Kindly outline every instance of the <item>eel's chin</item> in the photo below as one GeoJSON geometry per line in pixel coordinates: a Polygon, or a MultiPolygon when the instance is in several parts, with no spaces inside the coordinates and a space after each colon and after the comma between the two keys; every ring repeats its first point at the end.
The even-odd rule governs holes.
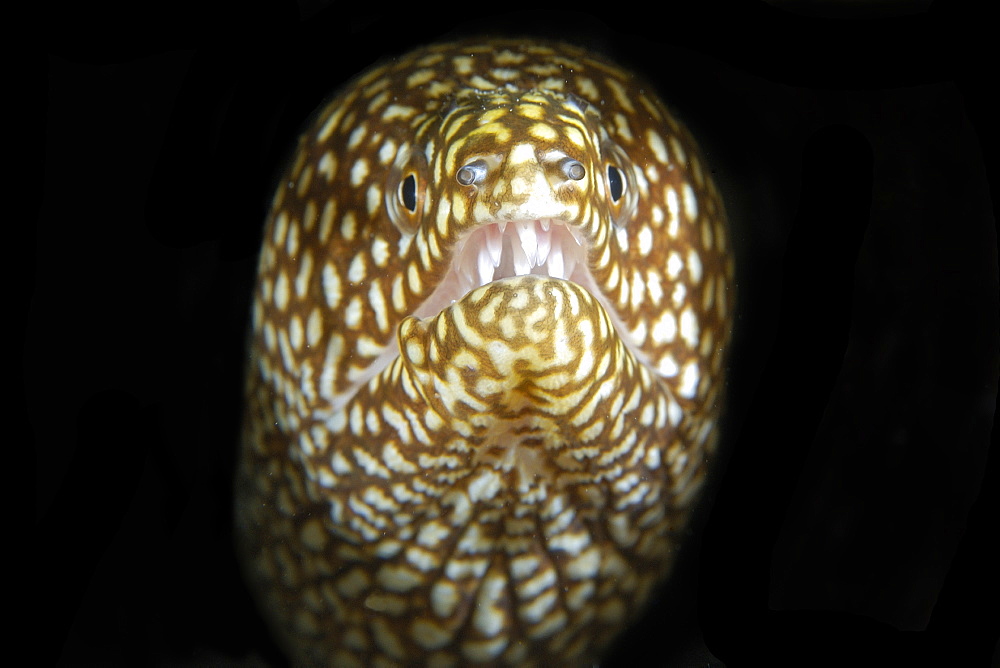
{"type": "Polygon", "coordinates": [[[472,291],[431,318],[406,317],[399,329],[398,341],[402,362],[423,400],[451,430],[475,448],[477,460],[505,470],[515,466],[528,477],[541,476],[551,465],[563,469],[578,466],[580,460],[557,462],[567,445],[584,446],[601,434],[593,425],[603,423],[613,402],[628,392],[637,364],[618,335],[606,310],[587,290],[572,281],[536,275],[526,275],[493,281],[472,291]]]}

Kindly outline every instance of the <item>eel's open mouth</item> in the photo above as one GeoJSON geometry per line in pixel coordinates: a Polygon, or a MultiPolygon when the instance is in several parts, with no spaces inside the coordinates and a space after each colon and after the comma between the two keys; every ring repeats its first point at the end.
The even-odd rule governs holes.
{"type": "Polygon", "coordinates": [[[492,281],[530,274],[570,280],[580,283],[590,283],[586,265],[586,244],[577,230],[560,222],[544,220],[500,222],[480,226],[458,243],[454,253],[450,272],[427,299],[412,314],[420,318],[433,316],[471,291],[492,281]]]}
{"type": "MultiPolygon", "coordinates": [[[[410,315],[420,319],[434,317],[479,288],[493,282],[529,275],[571,281],[587,291],[606,311],[617,334],[640,362],[651,369],[648,358],[634,342],[613,306],[598,287],[588,268],[587,257],[587,243],[578,230],[559,221],[543,219],[539,220],[495,222],[479,226],[457,244],[453,254],[450,270],[427,298],[410,315]]],[[[364,371],[354,376],[355,382],[346,391],[334,396],[333,409],[344,407],[360,388],[387,367],[399,354],[398,341],[394,338],[364,371]]]]}

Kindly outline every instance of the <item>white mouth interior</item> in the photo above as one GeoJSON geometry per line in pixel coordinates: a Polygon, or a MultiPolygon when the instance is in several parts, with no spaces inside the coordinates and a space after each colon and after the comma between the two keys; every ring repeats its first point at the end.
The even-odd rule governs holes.
{"type": "Polygon", "coordinates": [[[436,314],[473,290],[492,281],[530,274],[570,280],[578,268],[586,267],[586,253],[583,241],[578,231],[561,223],[545,220],[491,223],[477,228],[456,246],[450,272],[434,291],[412,314],[417,317],[428,317],[436,314]]]}

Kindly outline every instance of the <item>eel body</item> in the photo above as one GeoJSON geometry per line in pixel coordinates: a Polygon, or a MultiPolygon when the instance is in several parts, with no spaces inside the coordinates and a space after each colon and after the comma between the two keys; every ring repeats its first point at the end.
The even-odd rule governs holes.
{"type": "Polygon", "coordinates": [[[588,52],[562,44],[487,40],[430,46],[374,67],[333,97],[308,125],[274,195],[266,225],[253,304],[243,443],[237,480],[237,535],[247,577],[272,628],[295,664],[354,666],[579,665],[595,659],[642,609],[655,587],[667,577],[715,447],[731,314],[733,269],[722,202],[697,146],[647,84],[588,52]]]}

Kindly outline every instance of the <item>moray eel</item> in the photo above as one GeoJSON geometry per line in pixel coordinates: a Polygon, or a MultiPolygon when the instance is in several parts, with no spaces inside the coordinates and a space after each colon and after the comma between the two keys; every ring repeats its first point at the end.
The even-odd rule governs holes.
{"type": "Polygon", "coordinates": [[[668,575],[715,447],[732,306],[733,269],[721,199],[693,139],[641,79],[581,49],[554,43],[485,40],[430,46],[374,67],[333,97],[307,127],[274,195],[266,225],[253,303],[244,435],[236,484],[237,536],[246,575],[275,634],[295,664],[347,666],[580,665],[598,658],[668,575]]]}

